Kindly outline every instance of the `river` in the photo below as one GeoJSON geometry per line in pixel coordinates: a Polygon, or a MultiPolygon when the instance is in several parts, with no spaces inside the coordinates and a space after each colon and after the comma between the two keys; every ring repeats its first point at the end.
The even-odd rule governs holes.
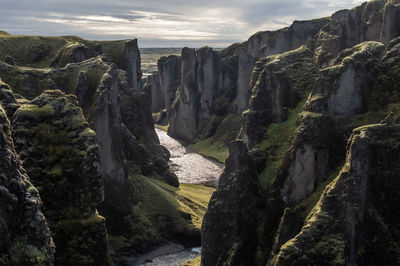
{"type": "Polygon", "coordinates": [[[167,135],[167,133],[161,130],[156,128],[156,132],[160,140],[160,144],[167,148],[171,152],[170,165],[171,169],[174,171],[178,178],[180,183],[198,184],[216,187],[218,183],[218,179],[222,172],[224,165],[216,161],[193,152],[181,144],[181,143],[167,135]]]}
{"type": "MultiPolygon", "coordinates": [[[[224,165],[214,160],[205,157],[193,152],[181,144],[181,143],[167,135],[167,133],[161,130],[156,128],[156,132],[160,140],[160,144],[167,148],[171,152],[170,166],[177,176],[180,183],[184,183],[205,185],[215,187],[217,186],[219,177],[221,175],[224,165]]],[[[138,265],[145,266],[175,266],[195,258],[200,255],[201,247],[189,248],[185,248],[179,244],[169,243],[171,244],[164,245],[149,253],[141,256],[138,260],[138,265]]]]}

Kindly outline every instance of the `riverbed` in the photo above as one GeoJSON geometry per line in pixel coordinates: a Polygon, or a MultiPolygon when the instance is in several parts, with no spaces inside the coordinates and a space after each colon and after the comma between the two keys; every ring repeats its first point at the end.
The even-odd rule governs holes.
{"type": "Polygon", "coordinates": [[[167,148],[171,152],[170,165],[171,169],[174,171],[178,178],[180,183],[197,184],[215,187],[217,186],[219,177],[223,170],[224,165],[212,159],[207,158],[192,151],[184,146],[178,141],[168,136],[166,132],[156,128],[156,132],[160,140],[160,144],[167,148]]]}
{"type": "Polygon", "coordinates": [[[149,253],[140,257],[139,257],[137,265],[140,266],[177,266],[183,263],[191,260],[199,256],[201,251],[201,247],[189,248],[184,248],[182,245],[170,243],[171,244],[164,245],[149,253]]]}

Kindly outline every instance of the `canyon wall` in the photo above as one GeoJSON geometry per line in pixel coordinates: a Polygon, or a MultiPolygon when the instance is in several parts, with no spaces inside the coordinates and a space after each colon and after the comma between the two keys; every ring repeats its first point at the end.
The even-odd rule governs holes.
{"type": "Polygon", "coordinates": [[[398,187],[398,168],[395,164],[398,159],[398,126],[395,121],[400,121],[399,88],[395,80],[400,78],[398,25],[392,28],[383,25],[385,21],[393,21],[392,17],[400,7],[397,1],[371,1],[351,10],[336,12],[315,36],[307,41],[307,45],[295,50],[262,58],[256,62],[250,82],[251,92],[249,107],[242,115],[242,126],[237,142],[242,142],[246,149],[231,149],[219,186],[213,196],[203,221],[202,234],[203,245],[202,260],[204,265],[296,265],[313,264],[342,265],[353,264],[358,265],[397,264],[399,256],[397,232],[400,227],[391,220],[399,213],[390,208],[396,205],[397,200],[391,189],[385,189],[388,178],[392,187],[398,187]],[[250,202],[244,207],[234,202],[243,197],[243,193],[251,196],[250,202]],[[250,169],[241,165],[250,160],[254,166],[250,169]],[[246,160],[234,160],[239,156],[246,156],[246,160]],[[389,201],[385,203],[378,201],[383,197],[389,201]],[[237,177],[247,181],[236,182],[237,177]],[[391,36],[389,41],[382,36],[391,36]],[[350,21],[356,21],[350,27],[350,21]]]}

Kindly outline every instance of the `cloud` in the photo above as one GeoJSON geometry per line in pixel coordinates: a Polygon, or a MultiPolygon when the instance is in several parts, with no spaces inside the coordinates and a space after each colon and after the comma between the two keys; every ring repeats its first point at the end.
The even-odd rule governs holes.
{"type": "Polygon", "coordinates": [[[357,0],[341,0],[337,1],[319,0],[250,0],[246,1],[238,0],[212,0],[194,1],[172,0],[116,0],[112,1],[100,0],[72,0],[68,1],[38,0],[2,0],[2,8],[0,12],[0,24],[1,30],[5,30],[13,34],[58,35],[76,35],[91,39],[115,39],[138,38],[140,45],[157,47],[168,46],[200,46],[204,45],[219,46],[226,46],[232,43],[245,40],[252,34],[260,30],[273,30],[290,25],[293,20],[308,19],[326,16],[339,9],[350,8],[361,2],[357,0]]]}

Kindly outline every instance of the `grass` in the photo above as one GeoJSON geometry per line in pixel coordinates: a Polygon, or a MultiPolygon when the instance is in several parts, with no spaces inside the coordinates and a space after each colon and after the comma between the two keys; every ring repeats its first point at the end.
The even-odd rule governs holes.
{"type": "Polygon", "coordinates": [[[131,193],[135,197],[129,221],[131,236],[111,236],[110,243],[118,249],[128,247],[133,250],[139,251],[155,245],[163,240],[168,239],[173,242],[178,237],[184,236],[191,239],[200,238],[200,232],[202,220],[206,210],[211,196],[215,189],[197,185],[181,184],[179,188],[173,187],[154,177],[147,177],[139,175],[131,175],[129,178],[129,185],[131,193]]]}
{"type": "Polygon", "coordinates": [[[296,123],[298,115],[302,110],[303,106],[305,102],[301,101],[295,109],[289,110],[289,114],[288,118],[285,122],[278,124],[271,124],[267,130],[264,138],[259,144],[255,146],[255,149],[265,151],[267,152],[267,163],[265,168],[262,172],[259,177],[260,184],[265,188],[270,186],[275,180],[277,176],[279,168],[290,145],[290,141],[294,132],[296,128],[296,123]]]}
{"type": "Polygon", "coordinates": [[[196,258],[184,263],[180,264],[180,266],[200,266],[201,264],[201,256],[200,256],[196,257],[196,258]]]}
{"type": "Polygon", "coordinates": [[[155,124],[155,128],[159,129],[163,131],[168,132],[169,127],[170,125],[169,124],[165,125],[161,125],[155,124]]]}
{"type": "MultiPolygon", "coordinates": [[[[229,155],[229,145],[231,141],[235,140],[241,127],[241,115],[235,114],[229,114],[223,118],[221,122],[218,124],[214,134],[210,137],[206,138],[199,137],[196,141],[189,146],[189,148],[198,153],[206,157],[212,158],[224,164],[229,155]]],[[[208,128],[205,133],[199,134],[200,135],[207,136],[208,128]]],[[[210,125],[206,125],[202,128],[206,128],[210,125]]],[[[212,124],[213,120],[211,119],[209,123],[212,124]]]]}
{"type": "Polygon", "coordinates": [[[176,216],[170,220],[186,223],[188,221],[182,221],[181,212],[190,214],[192,219],[193,225],[200,230],[202,220],[208,205],[211,196],[215,189],[203,186],[190,184],[181,184],[179,188],[171,186],[155,178],[144,177],[142,180],[144,183],[144,194],[143,208],[147,213],[150,218],[157,218],[160,216],[176,216]]]}
{"type": "Polygon", "coordinates": [[[198,141],[196,143],[189,145],[189,148],[197,153],[202,155],[206,157],[213,158],[217,160],[222,163],[226,163],[225,162],[229,155],[229,150],[228,146],[224,143],[219,141],[214,140],[214,139],[215,138],[211,137],[206,139],[198,141]]]}
{"type": "Polygon", "coordinates": [[[182,210],[186,212],[191,213],[193,223],[195,227],[200,229],[205,211],[206,211],[212,194],[216,189],[208,187],[198,185],[188,184],[181,184],[177,192],[177,198],[180,203],[182,210]]]}

